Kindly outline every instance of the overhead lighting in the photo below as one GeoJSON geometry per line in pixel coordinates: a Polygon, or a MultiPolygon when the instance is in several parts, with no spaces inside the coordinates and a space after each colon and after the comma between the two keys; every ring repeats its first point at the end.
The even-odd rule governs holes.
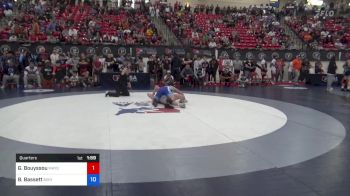
{"type": "Polygon", "coordinates": [[[323,0],[308,0],[308,4],[314,6],[321,6],[323,4],[323,0]]]}

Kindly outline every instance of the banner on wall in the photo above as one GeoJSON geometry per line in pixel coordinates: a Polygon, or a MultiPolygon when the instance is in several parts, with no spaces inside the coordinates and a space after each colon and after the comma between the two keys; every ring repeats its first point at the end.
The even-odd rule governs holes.
{"type": "Polygon", "coordinates": [[[23,44],[12,42],[0,42],[0,52],[8,51],[21,52],[19,51],[27,50],[33,53],[39,53],[43,51],[47,53],[52,53],[55,49],[59,52],[68,52],[72,54],[79,55],[81,52],[89,55],[106,55],[111,52],[115,55],[126,55],[147,57],[151,55],[156,55],[160,56],[165,55],[172,55],[176,54],[182,56],[188,55],[192,56],[196,55],[214,57],[216,53],[218,58],[231,58],[250,59],[259,60],[264,59],[269,61],[273,58],[282,58],[288,61],[293,59],[298,55],[303,59],[307,59],[311,61],[321,60],[322,61],[329,61],[334,55],[337,60],[345,60],[350,57],[350,50],[333,50],[329,51],[323,50],[309,50],[305,51],[297,50],[268,50],[248,49],[244,50],[226,49],[213,49],[181,47],[159,46],[155,47],[137,46],[100,45],[81,45],[59,44],[39,43],[23,44]]]}

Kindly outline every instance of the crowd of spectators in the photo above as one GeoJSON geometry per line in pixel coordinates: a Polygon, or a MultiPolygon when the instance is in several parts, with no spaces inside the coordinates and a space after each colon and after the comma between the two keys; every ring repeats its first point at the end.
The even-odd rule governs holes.
{"type": "Polygon", "coordinates": [[[347,18],[342,16],[338,17],[332,17],[325,19],[316,15],[314,16],[291,16],[293,17],[288,16],[285,18],[288,24],[309,47],[313,49],[350,49],[350,17],[347,18]]]}
{"type": "Polygon", "coordinates": [[[136,9],[128,7],[102,6],[96,1],[89,1],[77,4],[73,1],[7,1],[0,1],[0,16],[1,20],[0,33],[0,39],[6,41],[37,42],[52,42],[85,44],[92,43],[110,43],[124,45],[141,45],[156,46],[165,44],[166,40],[151,21],[151,17],[161,17],[166,24],[184,45],[196,47],[250,49],[296,49],[296,45],[280,23],[282,17],[293,31],[312,49],[348,49],[350,44],[350,17],[347,15],[323,17],[318,10],[305,11],[305,6],[301,4],[292,9],[283,8],[279,11],[268,5],[253,6],[240,8],[199,5],[195,7],[185,6],[178,2],[173,5],[157,3],[153,5],[149,3],[138,5],[136,9]]]}
{"type": "Polygon", "coordinates": [[[168,26],[183,43],[192,46],[199,47],[222,48],[252,48],[275,49],[294,49],[295,45],[291,40],[279,23],[280,15],[276,10],[269,6],[263,8],[254,6],[239,9],[228,7],[221,8],[218,6],[198,6],[193,9],[187,6],[183,6],[179,3],[175,3],[174,6],[164,5],[160,7],[160,15],[168,26]]]}
{"type": "Polygon", "coordinates": [[[40,50],[39,54],[32,53],[23,50],[18,52],[8,51],[4,52],[4,54],[0,56],[0,70],[1,88],[7,88],[11,84],[15,85],[18,89],[23,82],[24,88],[37,87],[39,88],[44,87],[48,88],[65,87],[69,88],[76,87],[87,87],[100,85],[100,79],[101,73],[114,72],[118,72],[124,67],[128,67],[133,73],[138,72],[144,72],[143,67],[138,67],[138,65],[143,66],[140,62],[140,58],[133,58],[129,55],[115,56],[111,53],[105,55],[87,55],[83,52],[78,55],[74,55],[69,53],[59,53],[59,51],[55,50],[50,54],[44,50],[40,50]]]}
{"type": "Polygon", "coordinates": [[[48,1],[44,2],[38,1],[35,3],[18,1],[18,3],[5,7],[0,15],[7,23],[0,28],[0,39],[8,41],[54,42],[77,43],[81,44],[94,43],[110,43],[126,45],[160,45],[164,44],[164,40],[162,36],[158,31],[148,15],[141,9],[128,9],[103,6],[95,3],[82,3],[77,5],[68,3],[70,1],[62,1],[54,3],[54,1],[48,1]],[[12,11],[14,6],[17,11],[12,11]]]}
{"type": "MultiPolygon", "coordinates": [[[[263,59],[246,59],[223,57],[216,59],[214,56],[190,55],[181,56],[176,54],[159,56],[153,55],[146,57],[137,56],[133,57],[128,54],[124,55],[115,55],[111,53],[104,55],[89,55],[82,53],[75,55],[54,50],[51,54],[42,49],[37,53],[31,53],[25,50],[15,52],[11,51],[5,51],[0,57],[0,74],[1,88],[7,88],[12,85],[18,88],[23,84],[24,88],[38,87],[53,88],[59,87],[64,88],[99,86],[101,81],[101,74],[106,73],[116,73],[126,67],[130,70],[130,79],[132,81],[135,73],[149,73],[152,84],[194,86],[217,85],[224,85],[228,86],[253,84],[271,84],[281,82],[305,82],[311,68],[315,71],[315,74],[322,74],[329,73],[329,67],[325,70],[321,61],[316,61],[313,68],[308,60],[297,56],[290,61],[280,58],[274,58],[270,61],[263,59]]],[[[349,74],[349,60],[344,68],[344,73],[349,74]]],[[[336,67],[335,57],[331,60],[333,67],[336,67]]]]}

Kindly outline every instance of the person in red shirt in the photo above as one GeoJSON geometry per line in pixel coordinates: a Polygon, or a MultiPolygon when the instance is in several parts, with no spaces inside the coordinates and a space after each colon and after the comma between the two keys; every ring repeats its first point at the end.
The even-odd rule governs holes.
{"type": "Polygon", "coordinates": [[[100,75],[102,71],[103,67],[102,64],[99,59],[98,56],[95,55],[93,59],[92,65],[93,69],[93,80],[95,84],[99,84],[100,82],[100,75]]]}

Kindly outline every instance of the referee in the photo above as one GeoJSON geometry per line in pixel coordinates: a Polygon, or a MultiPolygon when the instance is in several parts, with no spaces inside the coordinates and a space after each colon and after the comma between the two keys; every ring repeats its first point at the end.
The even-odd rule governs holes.
{"type": "Polygon", "coordinates": [[[107,96],[112,97],[126,96],[130,96],[130,94],[128,88],[131,88],[131,85],[129,81],[129,69],[125,65],[122,69],[121,73],[119,77],[117,77],[116,83],[116,87],[115,92],[113,92],[107,91],[105,95],[107,98],[107,96]]]}

